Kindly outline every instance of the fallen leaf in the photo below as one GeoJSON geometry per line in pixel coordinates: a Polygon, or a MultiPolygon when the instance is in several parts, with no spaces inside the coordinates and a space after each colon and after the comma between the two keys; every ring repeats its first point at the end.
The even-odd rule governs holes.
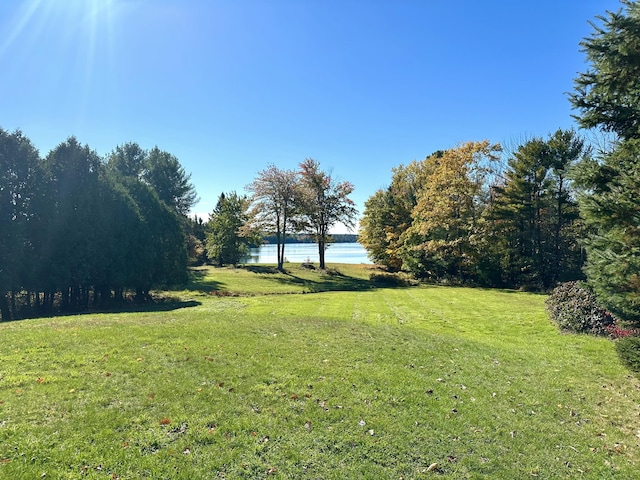
{"type": "Polygon", "coordinates": [[[164,417],[160,420],[160,424],[163,425],[167,425],[171,424],[171,420],[168,418],[164,417]]]}
{"type": "Polygon", "coordinates": [[[429,465],[425,471],[428,472],[436,470],[438,467],[438,463],[433,463],[429,465]]]}
{"type": "Polygon", "coordinates": [[[294,393],[294,394],[291,395],[291,399],[293,400],[297,400],[298,399],[298,395],[294,393]]]}
{"type": "Polygon", "coordinates": [[[45,382],[44,378],[40,377],[39,376],[36,380],[36,383],[43,383],[45,382]]]}

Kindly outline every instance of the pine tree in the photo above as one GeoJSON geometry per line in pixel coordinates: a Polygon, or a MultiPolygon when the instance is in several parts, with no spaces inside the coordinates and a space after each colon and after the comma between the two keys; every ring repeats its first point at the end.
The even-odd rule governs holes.
{"type": "Polygon", "coordinates": [[[598,17],[603,25],[594,25],[594,33],[581,44],[592,67],[577,78],[571,101],[580,114],[576,117],[582,127],[601,129],[616,134],[620,142],[613,151],[599,159],[581,162],[575,177],[583,190],[580,200],[580,208],[590,234],[587,240],[587,264],[585,270],[589,282],[598,295],[601,302],[624,318],[640,323],[640,211],[638,205],[640,194],[640,169],[637,162],[640,152],[640,4],[631,0],[622,0],[624,10],[598,17]]]}

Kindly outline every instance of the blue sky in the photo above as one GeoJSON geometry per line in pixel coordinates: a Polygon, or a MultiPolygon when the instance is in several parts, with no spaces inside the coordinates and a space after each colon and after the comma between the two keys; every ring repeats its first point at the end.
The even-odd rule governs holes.
{"type": "Polygon", "coordinates": [[[176,0],[3,0],[0,5],[0,127],[8,130],[21,129],[44,155],[72,134],[104,156],[117,145],[133,140],[145,148],[156,146],[175,154],[191,177],[201,199],[193,210],[204,216],[213,209],[220,192],[242,191],[267,164],[293,170],[304,158],[315,158],[337,178],[355,184],[354,198],[361,212],[367,198],[390,182],[392,168],[466,141],[487,139],[509,145],[574,125],[567,97],[577,73],[587,68],[578,43],[593,31],[588,21],[620,6],[618,0],[176,0]]]}

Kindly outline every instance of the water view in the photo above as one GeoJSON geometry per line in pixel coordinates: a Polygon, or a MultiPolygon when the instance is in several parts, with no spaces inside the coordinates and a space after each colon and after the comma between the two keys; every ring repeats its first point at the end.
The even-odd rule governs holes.
{"type": "MultiPolygon", "coordinates": [[[[363,246],[355,241],[351,243],[334,243],[329,245],[325,254],[325,259],[326,263],[369,264],[373,263],[367,258],[367,253],[363,246]]],[[[285,245],[285,257],[286,261],[294,263],[301,263],[307,261],[319,263],[318,248],[317,243],[289,243],[285,245]]],[[[258,248],[254,248],[250,249],[249,257],[242,263],[277,263],[277,246],[274,244],[265,244],[258,248]]]]}

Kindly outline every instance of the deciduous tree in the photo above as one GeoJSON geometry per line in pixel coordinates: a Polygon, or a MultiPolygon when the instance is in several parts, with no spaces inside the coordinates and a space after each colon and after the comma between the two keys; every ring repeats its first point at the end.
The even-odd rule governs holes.
{"type": "Polygon", "coordinates": [[[318,244],[319,256],[319,267],[325,270],[325,253],[329,236],[329,230],[340,222],[349,228],[354,228],[357,214],[357,210],[354,203],[349,197],[355,187],[349,182],[338,182],[331,174],[321,170],[319,161],[308,158],[300,164],[300,173],[302,192],[301,225],[303,229],[311,233],[318,244]]]}
{"type": "Polygon", "coordinates": [[[498,158],[501,147],[486,140],[481,142],[469,142],[455,148],[444,151],[440,156],[431,156],[425,159],[427,175],[418,196],[417,203],[412,213],[412,224],[403,235],[403,247],[401,253],[405,267],[417,275],[435,278],[457,277],[460,281],[466,281],[470,275],[474,275],[475,263],[479,254],[474,243],[474,236],[479,234],[478,226],[484,204],[487,184],[485,180],[491,169],[491,163],[498,158]]]}
{"type": "Polygon", "coordinates": [[[295,171],[278,169],[275,165],[269,165],[266,169],[259,172],[255,180],[245,188],[251,195],[252,211],[250,212],[254,228],[266,233],[275,233],[277,246],[277,269],[284,270],[284,254],[286,237],[292,230],[294,217],[297,213],[300,196],[300,189],[298,176],[295,171]]]}

